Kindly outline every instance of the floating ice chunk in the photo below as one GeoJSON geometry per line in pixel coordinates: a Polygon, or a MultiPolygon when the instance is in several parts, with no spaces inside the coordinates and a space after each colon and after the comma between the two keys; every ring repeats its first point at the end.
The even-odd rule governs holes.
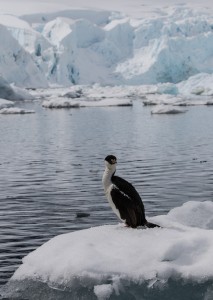
{"type": "Polygon", "coordinates": [[[83,96],[83,92],[82,89],[77,89],[74,91],[70,91],[65,93],[62,97],[75,99],[76,98],[81,98],[83,96]]]}
{"type": "Polygon", "coordinates": [[[14,105],[14,102],[8,100],[2,99],[0,97],[0,109],[11,107],[14,105]]]}
{"type": "MultiPolygon", "coordinates": [[[[31,90],[30,92],[35,98],[40,99],[44,99],[63,98],[71,98],[81,100],[85,99],[89,100],[98,99],[100,100],[113,98],[122,99],[126,101],[125,99],[136,99],[145,97],[145,93],[146,94],[152,94],[153,97],[153,93],[156,93],[156,86],[144,86],[146,85],[139,86],[113,85],[115,86],[105,85],[103,86],[99,84],[92,85],[75,85],[67,88],[61,87],[56,87],[52,88],[44,89],[31,90]]],[[[163,97],[161,94],[159,97],[163,97]]],[[[147,95],[148,99],[149,95],[147,95]]]]}
{"type": "Polygon", "coordinates": [[[131,106],[133,105],[131,100],[130,99],[126,99],[110,98],[105,98],[107,99],[103,99],[99,100],[100,99],[92,100],[82,101],[81,106],[84,107],[105,107],[110,106],[108,107],[115,106],[131,106]]]}
{"type": "Polygon", "coordinates": [[[86,89],[85,94],[87,94],[89,98],[93,98],[97,99],[104,98],[119,98],[117,99],[126,98],[130,98],[139,92],[144,89],[143,86],[138,87],[134,86],[119,85],[119,86],[113,85],[115,86],[102,86],[98,84],[94,84],[86,89]]]}
{"type": "Polygon", "coordinates": [[[178,106],[187,106],[206,105],[212,105],[213,101],[212,102],[212,97],[206,96],[188,95],[180,95],[176,96],[167,94],[146,94],[144,99],[143,100],[143,104],[146,106],[157,105],[161,105],[163,109],[163,105],[178,106]]]}
{"type": "Polygon", "coordinates": [[[11,107],[7,108],[4,108],[0,109],[0,114],[8,115],[9,114],[28,114],[35,113],[35,111],[31,110],[27,110],[15,107],[11,107]]]}
{"type": "Polygon", "coordinates": [[[180,94],[186,95],[190,95],[192,94],[197,95],[208,96],[212,96],[213,94],[213,74],[201,73],[190,77],[188,80],[180,82],[177,86],[180,94]]]}
{"type": "Polygon", "coordinates": [[[33,100],[35,99],[33,95],[29,93],[26,89],[18,87],[14,85],[11,85],[12,88],[16,95],[16,97],[14,97],[14,100],[33,100]]]}
{"type": "Polygon", "coordinates": [[[101,284],[103,285],[98,285],[94,287],[94,292],[98,299],[99,300],[105,300],[109,299],[109,298],[113,292],[113,286],[110,284],[101,284]]]}
{"type": "Polygon", "coordinates": [[[184,98],[180,96],[176,96],[167,94],[147,94],[145,97],[144,101],[143,99],[143,104],[147,106],[150,105],[180,105],[185,104],[185,100],[184,98]]]}
{"type": "Polygon", "coordinates": [[[0,76],[0,98],[3,98],[9,100],[17,101],[22,100],[32,100],[35,98],[30,94],[24,89],[20,88],[19,88],[13,85],[11,85],[4,79],[0,76]]]}
{"type": "Polygon", "coordinates": [[[72,100],[73,99],[65,98],[53,98],[55,99],[47,100],[43,101],[42,106],[46,108],[59,108],[57,109],[64,108],[79,108],[80,106],[81,105],[77,102],[72,100]]]}
{"type": "Polygon", "coordinates": [[[94,100],[88,99],[87,100],[83,99],[74,100],[71,98],[65,98],[59,97],[61,98],[56,98],[48,100],[45,100],[42,104],[43,107],[48,108],[70,108],[89,107],[93,107],[122,106],[132,106],[132,101],[128,99],[107,98],[105,99],[92,99],[94,100]]]}
{"type": "Polygon", "coordinates": [[[186,110],[182,108],[176,107],[178,106],[164,105],[158,105],[153,109],[152,109],[151,113],[154,114],[177,114],[186,112],[188,110],[186,110]]]}

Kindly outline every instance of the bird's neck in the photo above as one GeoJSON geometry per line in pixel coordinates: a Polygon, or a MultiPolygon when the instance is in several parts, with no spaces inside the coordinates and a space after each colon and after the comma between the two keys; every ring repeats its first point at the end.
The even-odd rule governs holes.
{"type": "Polygon", "coordinates": [[[108,189],[112,183],[112,177],[116,170],[115,168],[110,169],[106,167],[102,178],[102,181],[105,193],[106,193],[108,189]]]}

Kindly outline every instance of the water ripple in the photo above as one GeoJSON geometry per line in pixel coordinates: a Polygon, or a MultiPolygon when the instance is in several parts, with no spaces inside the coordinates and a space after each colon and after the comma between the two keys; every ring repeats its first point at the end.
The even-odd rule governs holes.
{"type": "Polygon", "coordinates": [[[103,158],[110,153],[114,153],[118,158],[117,174],[132,182],[142,196],[148,216],[167,213],[170,209],[190,200],[212,200],[213,166],[212,152],[213,146],[213,139],[212,134],[213,128],[211,108],[196,107],[190,109],[187,113],[180,116],[165,116],[157,117],[151,116],[149,108],[144,108],[140,102],[135,102],[133,108],[115,108],[107,109],[99,108],[74,110],[70,119],[69,110],[49,111],[45,111],[35,104],[26,103],[27,109],[37,110],[37,114],[25,116],[9,118],[0,118],[1,131],[0,136],[1,145],[0,152],[0,200],[1,204],[0,217],[0,284],[4,284],[20,264],[23,257],[54,236],[68,232],[108,223],[118,223],[116,217],[112,212],[104,196],[101,180],[104,165],[103,158]],[[87,213],[87,217],[78,219],[77,215],[82,212],[87,213]],[[63,122],[56,123],[61,118],[63,122]]]}

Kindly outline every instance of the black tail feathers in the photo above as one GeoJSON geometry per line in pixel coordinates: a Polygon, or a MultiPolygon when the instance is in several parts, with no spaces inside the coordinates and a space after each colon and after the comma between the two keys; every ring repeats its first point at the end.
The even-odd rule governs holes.
{"type": "Polygon", "coordinates": [[[156,224],[152,223],[151,223],[147,221],[145,225],[147,228],[153,228],[157,227],[159,228],[162,227],[156,224]]]}

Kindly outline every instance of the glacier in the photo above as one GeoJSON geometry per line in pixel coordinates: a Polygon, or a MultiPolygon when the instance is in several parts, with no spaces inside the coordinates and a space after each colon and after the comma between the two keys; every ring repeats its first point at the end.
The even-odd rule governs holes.
{"type": "Polygon", "coordinates": [[[212,299],[213,291],[212,287],[213,271],[212,255],[213,247],[213,203],[209,201],[202,202],[190,201],[179,207],[174,208],[166,215],[161,215],[149,218],[152,222],[156,222],[162,226],[161,228],[149,229],[137,229],[127,228],[123,224],[113,225],[104,225],[60,235],[53,238],[23,258],[23,263],[17,270],[7,284],[1,291],[2,296],[14,299],[26,298],[37,299],[39,289],[39,299],[97,299],[101,300],[110,299],[141,299],[142,294],[144,299],[160,299],[162,294],[165,299],[170,299],[172,290],[172,299],[189,299],[186,295],[190,295],[191,299],[212,299]],[[176,298],[175,291],[180,293],[176,298]],[[181,298],[181,289],[184,294],[181,298]]]}
{"type": "Polygon", "coordinates": [[[136,85],[168,83],[177,84],[199,74],[212,75],[213,65],[213,30],[211,10],[200,10],[183,5],[174,5],[155,12],[155,16],[142,14],[141,17],[128,16],[122,12],[112,10],[75,8],[67,10],[62,10],[39,13],[31,13],[19,15],[0,13],[0,33],[5,42],[0,44],[0,75],[7,81],[20,87],[35,88],[44,88],[50,86],[56,86],[85,85],[98,83],[102,85],[136,85]]]}

